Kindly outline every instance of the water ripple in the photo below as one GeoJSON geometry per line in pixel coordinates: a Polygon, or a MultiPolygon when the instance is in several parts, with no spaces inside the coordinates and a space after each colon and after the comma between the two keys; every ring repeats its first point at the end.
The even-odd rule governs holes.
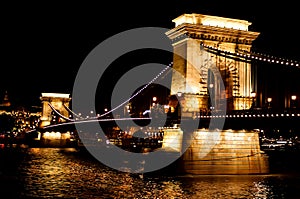
{"type": "Polygon", "coordinates": [[[74,149],[38,148],[29,148],[26,152],[19,166],[16,176],[21,187],[17,187],[19,195],[18,198],[80,198],[86,199],[107,198],[168,199],[178,198],[183,199],[212,199],[216,198],[229,199],[254,198],[252,199],[275,198],[297,198],[297,191],[300,187],[299,178],[294,177],[289,178],[279,175],[250,175],[240,176],[236,175],[204,176],[174,176],[170,177],[154,176],[148,176],[143,178],[123,172],[116,171],[101,164],[86,153],[82,153],[74,149]]]}

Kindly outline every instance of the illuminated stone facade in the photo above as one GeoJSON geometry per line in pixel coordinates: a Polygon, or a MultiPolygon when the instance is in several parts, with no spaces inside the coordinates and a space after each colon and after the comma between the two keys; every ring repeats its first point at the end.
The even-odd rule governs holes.
{"type": "Polygon", "coordinates": [[[43,127],[50,124],[53,119],[52,117],[52,113],[53,111],[49,105],[49,103],[62,115],[67,118],[69,117],[69,113],[67,109],[63,106],[69,107],[69,103],[71,99],[70,96],[70,94],[54,93],[42,93],[42,95],[40,98],[40,99],[42,103],[42,115],[40,119],[41,123],[40,126],[43,127]]]}
{"type": "Polygon", "coordinates": [[[198,129],[193,132],[190,137],[187,136],[183,137],[183,131],[179,129],[164,129],[164,139],[162,149],[166,151],[172,152],[181,156],[178,167],[177,166],[178,171],[190,174],[209,174],[264,174],[269,173],[269,167],[268,156],[261,151],[260,149],[258,132],[254,131],[236,130],[218,130],[198,129]],[[189,147],[185,150],[183,147],[183,143],[188,144],[189,147]]]}
{"type": "Polygon", "coordinates": [[[253,131],[235,130],[209,131],[205,129],[199,129],[193,133],[193,139],[190,146],[183,156],[183,161],[186,163],[182,166],[185,172],[195,174],[260,174],[269,172],[268,158],[260,149],[258,132],[253,131]]]}
{"type": "MultiPolygon", "coordinates": [[[[244,59],[236,56],[236,53],[250,52],[252,46],[252,42],[258,37],[259,33],[247,30],[251,23],[247,21],[199,14],[184,14],[173,20],[176,26],[165,34],[171,39],[174,50],[173,61],[173,69],[171,88],[171,96],[176,95],[180,102],[181,112],[181,116],[191,117],[195,116],[195,113],[203,111],[207,113],[212,109],[217,111],[222,110],[228,111],[249,109],[252,104],[251,92],[254,91],[251,70],[251,64],[244,59]]],[[[236,130],[218,130],[198,129],[191,133],[189,138],[189,132],[184,132],[179,129],[165,129],[164,134],[163,149],[181,155],[180,172],[195,174],[260,174],[269,172],[268,159],[261,151],[259,141],[258,132],[254,131],[236,130]],[[182,146],[188,146],[186,151],[182,146]]]]}
{"type": "Polygon", "coordinates": [[[209,51],[208,47],[213,47],[225,51],[234,53],[247,51],[248,53],[252,47],[252,43],[260,33],[249,31],[248,26],[252,24],[249,21],[198,14],[184,14],[172,20],[176,26],[165,34],[172,40],[172,44],[174,48],[173,67],[178,73],[173,73],[171,88],[171,96],[181,92],[186,104],[192,104],[192,107],[182,107],[183,113],[190,113],[204,109],[208,109],[212,107],[217,110],[219,109],[226,103],[227,110],[235,110],[250,109],[252,102],[250,94],[253,91],[251,79],[251,64],[239,59],[232,57],[221,56],[216,53],[209,51]],[[189,103],[190,100],[195,102],[189,103]]]}

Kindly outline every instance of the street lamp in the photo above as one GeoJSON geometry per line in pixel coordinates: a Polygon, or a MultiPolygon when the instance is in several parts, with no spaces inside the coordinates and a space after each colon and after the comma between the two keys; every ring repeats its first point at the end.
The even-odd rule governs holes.
{"type": "Polygon", "coordinates": [[[251,95],[252,101],[252,108],[256,107],[255,106],[255,104],[256,92],[251,92],[250,97],[251,95]]]}
{"type": "Polygon", "coordinates": [[[267,102],[270,103],[272,102],[272,98],[267,98],[267,102]]]}
{"type": "Polygon", "coordinates": [[[153,106],[154,107],[155,106],[157,101],[157,97],[155,96],[153,97],[152,98],[152,102],[150,99],[150,105],[149,110],[151,110],[153,106]]]}
{"type": "Polygon", "coordinates": [[[292,95],[291,98],[292,102],[291,100],[291,108],[296,108],[296,102],[297,96],[296,95],[292,95]]]}
{"type": "Polygon", "coordinates": [[[268,106],[268,108],[272,108],[271,107],[272,98],[268,97],[270,98],[267,98],[268,106]]]}
{"type": "Polygon", "coordinates": [[[152,99],[152,103],[153,101],[152,106],[155,106],[157,101],[157,97],[154,96],[152,99]]]}
{"type": "Polygon", "coordinates": [[[256,96],[256,92],[251,92],[251,97],[254,99],[256,96]]]}

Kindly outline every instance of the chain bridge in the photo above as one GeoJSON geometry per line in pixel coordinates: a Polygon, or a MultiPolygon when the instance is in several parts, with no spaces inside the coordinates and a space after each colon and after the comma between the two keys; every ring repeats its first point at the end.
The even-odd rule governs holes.
{"type": "MultiPolygon", "coordinates": [[[[171,40],[174,50],[173,61],[169,64],[153,79],[133,95],[118,106],[101,114],[93,113],[85,116],[80,113],[74,113],[69,107],[69,97],[59,100],[49,100],[49,96],[43,96],[43,119],[47,124],[40,127],[43,131],[81,123],[97,122],[109,126],[116,121],[125,121],[132,120],[144,124],[145,134],[150,135],[154,138],[157,134],[151,134],[147,124],[152,118],[148,117],[129,117],[111,118],[110,114],[118,109],[126,109],[131,100],[144,91],[152,84],[167,75],[172,75],[169,103],[165,105],[167,117],[165,125],[160,127],[158,131],[163,138],[161,149],[170,152],[177,153],[181,161],[180,170],[188,173],[199,174],[239,174],[268,173],[268,157],[260,150],[260,137],[261,129],[283,129],[287,126],[296,128],[300,118],[300,113],[297,108],[297,95],[290,93],[284,97],[284,109],[275,109],[273,103],[274,98],[266,95],[260,87],[256,72],[260,64],[280,65],[299,69],[299,62],[252,51],[252,43],[259,36],[258,32],[249,31],[250,22],[243,20],[191,13],[179,16],[173,20],[176,26],[165,34],[171,40]],[[181,126],[181,122],[194,122],[199,122],[193,130],[181,126]],[[53,118],[60,118],[59,122],[53,118]]],[[[128,137],[135,132],[126,131],[128,137]]]]}

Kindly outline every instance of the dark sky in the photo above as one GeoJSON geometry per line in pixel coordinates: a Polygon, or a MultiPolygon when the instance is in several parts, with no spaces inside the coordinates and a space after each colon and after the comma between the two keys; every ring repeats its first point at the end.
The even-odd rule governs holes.
{"type": "Polygon", "coordinates": [[[174,1],[165,0],[161,1],[99,1],[95,4],[84,1],[72,1],[61,3],[63,1],[42,1],[33,3],[23,2],[2,3],[1,10],[1,60],[0,97],[7,89],[11,99],[17,103],[37,104],[41,92],[58,92],[71,93],[74,80],[78,69],[85,58],[91,50],[104,40],[117,33],[134,28],[152,26],[156,27],[173,28],[172,19],[184,13],[199,13],[247,20],[253,23],[250,29],[261,33],[253,47],[256,51],[293,59],[300,60],[299,18],[300,19],[298,6],[296,1],[282,1],[275,3],[248,1],[231,2],[227,1],[212,1],[190,0],[174,1]]]}

